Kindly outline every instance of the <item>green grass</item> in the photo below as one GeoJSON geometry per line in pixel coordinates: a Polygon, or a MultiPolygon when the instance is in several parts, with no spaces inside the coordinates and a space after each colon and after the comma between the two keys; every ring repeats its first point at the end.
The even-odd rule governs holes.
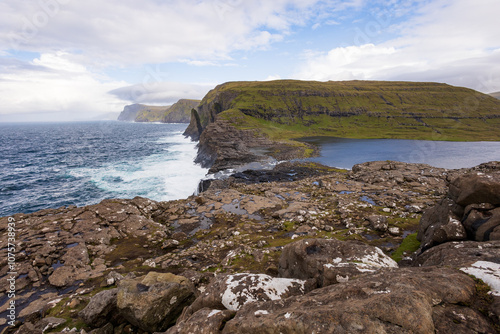
{"type": "Polygon", "coordinates": [[[198,100],[194,100],[182,99],[177,102],[171,106],[154,106],[142,105],[142,109],[137,112],[135,119],[136,122],[189,122],[191,117],[191,109],[195,108],[201,102],[198,100]]]}
{"type": "Polygon", "coordinates": [[[420,247],[420,243],[417,239],[417,233],[413,233],[413,234],[408,235],[403,241],[399,247],[395,250],[391,256],[393,260],[397,262],[401,261],[405,252],[407,253],[411,253],[415,251],[420,247]]]}
{"type": "Polygon", "coordinates": [[[232,82],[221,85],[208,93],[202,101],[198,110],[202,126],[207,126],[215,114],[228,121],[238,129],[254,130],[274,141],[285,143],[302,149],[305,156],[313,153],[306,144],[294,141],[294,139],[311,136],[324,136],[367,139],[384,138],[458,141],[500,140],[500,100],[470,89],[434,83],[363,81],[319,82],[288,80],[265,82],[232,82]]]}

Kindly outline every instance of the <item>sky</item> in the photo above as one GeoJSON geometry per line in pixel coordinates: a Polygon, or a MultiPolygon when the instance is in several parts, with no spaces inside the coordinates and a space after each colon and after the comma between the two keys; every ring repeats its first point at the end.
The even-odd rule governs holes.
{"type": "Polygon", "coordinates": [[[327,81],[332,80],[379,80],[432,81],[471,88],[486,93],[500,91],[500,30],[497,23],[500,12],[500,0],[271,0],[24,0],[0,0],[0,121],[64,121],[97,119],[108,113],[121,111],[125,105],[134,103],[169,105],[181,98],[200,99],[216,85],[231,81],[290,79],[327,81]]]}

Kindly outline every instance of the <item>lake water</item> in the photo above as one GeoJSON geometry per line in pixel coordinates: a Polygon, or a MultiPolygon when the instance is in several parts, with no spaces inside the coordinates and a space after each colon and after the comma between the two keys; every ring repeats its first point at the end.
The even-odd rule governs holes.
{"type": "Polygon", "coordinates": [[[413,163],[424,163],[436,167],[452,169],[473,167],[484,162],[495,161],[500,161],[500,142],[458,142],[411,140],[381,139],[351,139],[327,137],[311,137],[300,140],[320,146],[321,156],[310,160],[334,167],[350,169],[356,164],[369,161],[392,160],[413,163]]]}

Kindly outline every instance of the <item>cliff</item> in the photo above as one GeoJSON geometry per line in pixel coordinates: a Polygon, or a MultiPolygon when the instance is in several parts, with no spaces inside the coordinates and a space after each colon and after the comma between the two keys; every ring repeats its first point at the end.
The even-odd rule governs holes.
{"type": "Polygon", "coordinates": [[[315,153],[313,148],[293,139],[310,136],[329,136],[351,138],[387,138],[467,141],[472,140],[500,140],[500,134],[497,130],[500,125],[500,100],[470,89],[436,83],[370,81],[318,82],[287,80],[263,82],[231,82],[220,85],[210,91],[192,113],[190,124],[184,133],[195,140],[200,140],[198,161],[212,167],[212,172],[221,169],[227,159],[237,161],[236,152],[241,155],[243,162],[265,156],[272,156],[278,159],[309,156],[315,153]]]}
{"type": "Polygon", "coordinates": [[[191,109],[195,108],[199,104],[199,100],[182,99],[171,106],[152,106],[140,104],[135,104],[126,106],[117,119],[121,121],[150,122],[175,123],[190,123],[191,109]]]}
{"type": "Polygon", "coordinates": [[[180,99],[167,110],[163,115],[161,122],[166,123],[190,123],[191,115],[191,110],[199,105],[200,100],[185,99],[180,99]]]}

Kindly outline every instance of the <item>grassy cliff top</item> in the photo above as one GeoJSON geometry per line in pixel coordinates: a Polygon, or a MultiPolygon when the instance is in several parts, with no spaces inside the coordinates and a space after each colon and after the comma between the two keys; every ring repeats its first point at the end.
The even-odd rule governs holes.
{"type": "Polygon", "coordinates": [[[202,126],[208,125],[210,117],[207,112],[218,115],[240,129],[254,129],[273,140],[288,140],[308,136],[333,136],[349,138],[387,138],[473,141],[474,140],[500,140],[500,101],[490,96],[470,89],[438,83],[375,81],[350,81],[324,82],[289,80],[279,80],[262,82],[229,82],[218,86],[207,94],[201,102],[200,115],[202,126]]]}

